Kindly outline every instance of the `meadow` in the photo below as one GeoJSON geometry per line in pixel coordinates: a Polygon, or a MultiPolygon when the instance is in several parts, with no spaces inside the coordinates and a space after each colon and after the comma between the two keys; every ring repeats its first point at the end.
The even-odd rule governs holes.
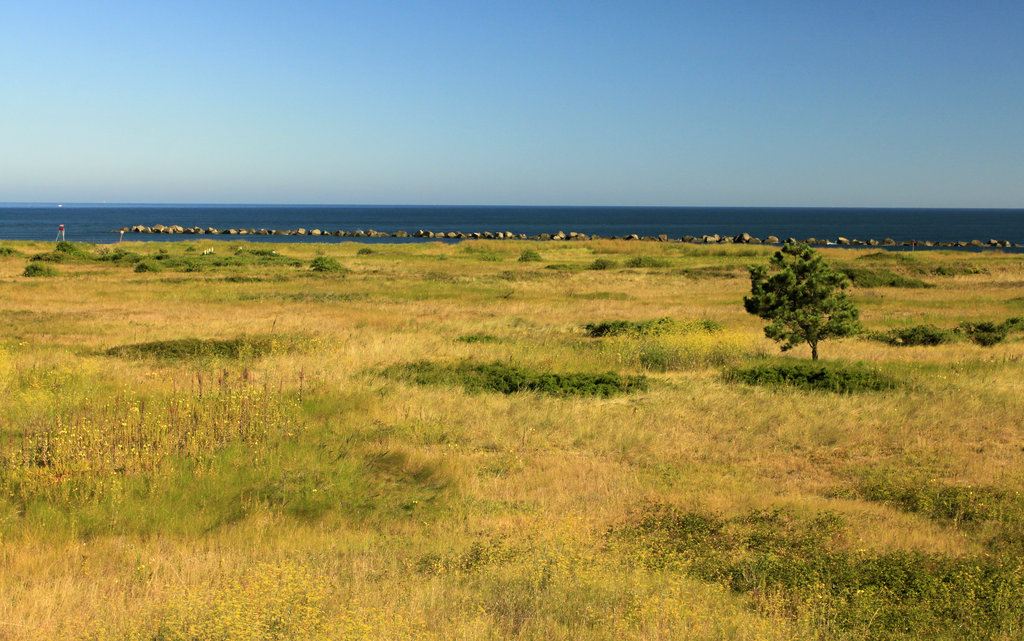
{"type": "Polygon", "coordinates": [[[1024,258],[1000,252],[822,250],[830,264],[850,275],[864,333],[820,344],[822,370],[807,374],[808,347],[781,354],[741,303],[750,286],[746,266],[768,262],[772,247],[616,241],[274,244],[203,240],[109,245],[0,241],[0,639],[150,640],[363,639],[1021,639],[1024,627],[1024,258]]]}

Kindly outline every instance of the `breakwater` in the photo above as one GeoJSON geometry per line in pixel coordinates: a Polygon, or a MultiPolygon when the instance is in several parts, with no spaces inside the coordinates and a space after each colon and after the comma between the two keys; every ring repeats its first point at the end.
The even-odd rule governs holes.
{"type": "Polygon", "coordinates": [[[560,231],[530,235],[508,231],[489,231],[465,233],[460,231],[436,232],[421,229],[414,231],[379,232],[371,229],[354,231],[298,228],[287,230],[276,229],[192,227],[156,224],[151,226],[135,225],[117,230],[122,233],[251,236],[314,236],[356,238],[404,238],[450,240],[476,239],[582,241],[606,238],[636,241],[698,243],[707,244],[776,244],[802,242],[809,245],[914,247],[981,248],[1018,248],[1022,245],[1005,240],[991,238],[986,241],[976,239],[952,241],[910,240],[897,241],[890,238],[877,239],[873,238],[863,239],[845,237],[796,239],[792,237],[782,238],[772,235],[760,238],[744,233],[733,236],[715,234],[711,235],[670,237],[666,234],[651,236],[632,234],[620,236],[608,236],[590,235],[573,231],[569,232],[560,231]]]}

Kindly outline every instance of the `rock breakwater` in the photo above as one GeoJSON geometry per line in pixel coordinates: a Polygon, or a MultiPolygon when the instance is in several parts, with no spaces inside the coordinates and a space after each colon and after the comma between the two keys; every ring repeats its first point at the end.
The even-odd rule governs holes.
{"type": "Polygon", "coordinates": [[[299,228],[292,230],[241,228],[221,229],[210,227],[185,227],[178,225],[158,225],[149,226],[137,225],[116,230],[125,233],[248,236],[321,236],[355,238],[408,238],[445,240],[478,239],[581,241],[604,239],[619,239],[635,241],[695,243],[702,244],[777,244],[801,242],[809,245],[905,247],[989,248],[1009,248],[1022,246],[1007,240],[991,239],[984,241],[975,239],[968,241],[894,240],[890,238],[861,240],[856,238],[837,237],[833,239],[817,238],[796,239],[791,237],[783,239],[770,235],[762,239],[745,233],[734,236],[722,235],[683,236],[679,238],[671,238],[664,234],[653,236],[630,235],[605,237],[575,232],[560,231],[530,235],[508,231],[491,231],[464,233],[460,231],[434,232],[429,230],[382,232],[370,229],[349,231],[299,228]]]}

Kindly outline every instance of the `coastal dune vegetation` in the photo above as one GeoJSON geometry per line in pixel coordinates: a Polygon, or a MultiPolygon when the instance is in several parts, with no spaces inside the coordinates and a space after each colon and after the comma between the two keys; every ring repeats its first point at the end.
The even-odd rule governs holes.
{"type": "Polygon", "coordinates": [[[328,639],[1020,639],[1024,631],[1024,268],[1019,254],[824,249],[825,260],[849,277],[863,332],[828,342],[817,364],[804,344],[783,355],[742,303],[751,288],[747,267],[765,264],[776,248],[617,241],[464,241],[458,244],[256,243],[204,239],[98,245],[7,241],[0,252],[0,639],[181,640],[328,639]]]}

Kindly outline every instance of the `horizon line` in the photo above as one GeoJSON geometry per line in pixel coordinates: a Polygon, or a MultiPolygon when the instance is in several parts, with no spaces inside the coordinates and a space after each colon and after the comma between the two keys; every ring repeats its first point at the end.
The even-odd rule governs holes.
{"type": "Polygon", "coordinates": [[[601,204],[446,204],[378,203],[309,203],[293,202],[289,203],[259,202],[146,202],[38,201],[0,201],[0,207],[16,207],[20,206],[35,207],[126,207],[130,206],[155,207],[297,207],[323,208],[336,207],[369,208],[384,207],[407,208],[520,208],[628,209],[633,208],[656,209],[832,209],[939,210],[1024,211],[1024,207],[965,206],[879,205],[695,205],[601,204]]]}

